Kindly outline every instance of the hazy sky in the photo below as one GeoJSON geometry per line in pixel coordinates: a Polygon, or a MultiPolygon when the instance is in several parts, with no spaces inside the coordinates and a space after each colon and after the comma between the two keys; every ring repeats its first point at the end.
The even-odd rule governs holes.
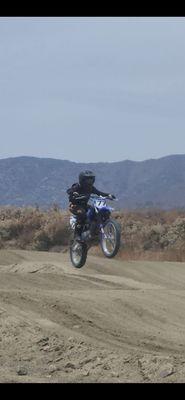
{"type": "Polygon", "coordinates": [[[117,161],[128,159],[138,161],[173,154],[185,153],[185,17],[179,17],[18,17],[0,17],[0,158],[11,157],[23,155],[64,159],[80,162],[117,161]]]}

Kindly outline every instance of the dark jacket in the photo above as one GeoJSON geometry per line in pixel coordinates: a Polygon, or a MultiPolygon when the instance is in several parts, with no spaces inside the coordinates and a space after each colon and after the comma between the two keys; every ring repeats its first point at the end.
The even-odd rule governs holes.
{"type": "Polygon", "coordinates": [[[86,186],[82,186],[78,183],[74,183],[67,191],[67,195],[68,193],[70,203],[77,205],[87,205],[87,203],[89,199],[91,194],[95,194],[99,196],[103,196],[105,197],[109,195],[109,193],[107,193],[100,191],[93,186],[92,187],[86,186]],[[75,200],[76,195],[73,193],[77,193],[80,195],[85,195],[87,199],[83,200],[75,200]]]}

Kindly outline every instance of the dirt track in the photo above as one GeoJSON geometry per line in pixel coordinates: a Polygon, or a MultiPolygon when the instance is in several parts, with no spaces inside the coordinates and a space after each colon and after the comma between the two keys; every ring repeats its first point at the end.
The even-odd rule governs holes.
{"type": "Polygon", "coordinates": [[[89,254],[86,266],[78,270],[71,266],[68,253],[54,253],[13,250],[0,250],[0,382],[185,382],[185,263],[153,262],[127,262],[96,257],[89,254]]]}

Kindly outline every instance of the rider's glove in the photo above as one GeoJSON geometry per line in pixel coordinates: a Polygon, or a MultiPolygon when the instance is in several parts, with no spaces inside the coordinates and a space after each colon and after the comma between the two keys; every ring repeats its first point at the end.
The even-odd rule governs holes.
{"type": "Polygon", "coordinates": [[[117,198],[112,194],[109,194],[108,197],[109,198],[112,200],[117,198]]]}
{"type": "Polygon", "coordinates": [[[79,196],[79,193],[77,192],[73,192],[72,195],[73,199],[74,199],[79,196]]]}

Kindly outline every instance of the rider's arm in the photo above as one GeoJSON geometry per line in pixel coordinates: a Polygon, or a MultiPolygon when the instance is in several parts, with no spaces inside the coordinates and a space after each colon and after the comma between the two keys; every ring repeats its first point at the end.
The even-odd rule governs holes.
{"type": "Polygon", "coordinates": [[[93,186],[92,191],[93,194],[97,194],[99,196],[108,197],[109,193],[107,193],[100,191],[93,186]]]}

